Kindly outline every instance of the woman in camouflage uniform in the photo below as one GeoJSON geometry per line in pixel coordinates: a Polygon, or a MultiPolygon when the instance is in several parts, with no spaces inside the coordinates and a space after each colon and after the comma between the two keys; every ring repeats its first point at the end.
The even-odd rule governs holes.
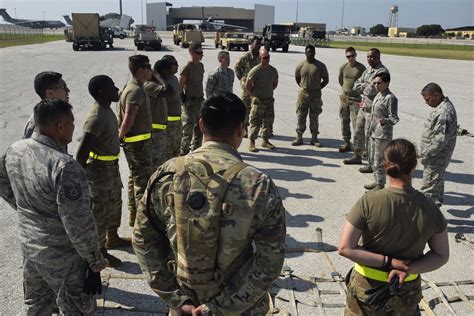
{"type": "Polygon", "coordinates": [[[408,141],[401,138],[389,142],[384,151],[384,167],[390,182],[389,188],[367,193],[359,199],[346,218],[346,222],[341,233],[339,245],[339,254],[355,262],[354,267],[349,273],[346,281],[348,288],[346,315],[419,315],[418,304],[422,297],[420,273],[436,270],[447,262],[449,255],[449,249],[445,218],[433,201],[412,187],[412,173],[417,163],[415,146],[408,141]],[[423,254],[427,242],[431,250],[423,254]]]}

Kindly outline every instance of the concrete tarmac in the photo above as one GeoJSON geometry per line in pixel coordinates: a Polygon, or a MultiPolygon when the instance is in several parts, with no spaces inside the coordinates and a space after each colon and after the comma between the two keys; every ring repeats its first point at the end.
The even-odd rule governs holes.
{"type": "MultiPolygon", "coordinates": [[[[338,146],[342,144],[339,114],[339,86],[337,78],[340,65],[346,62],[343,49],[316,48],[316,58],[325,63],[330,75],[330,83],[323,91],[323,112],[320,116],[320,138],[323,148],[309,146],[310,132],[305,133],[305,145],[293,148],[290,143],[295,135],[297,86],[294,79],[294,70],[297,64],[305,58],[303,47],[290,46],[289,53],[271,52],[270,63],[278,69],[280,78],[275,94],[275,118],[273,143],[277,146],[277,150],[261,150],[257,153],[249,153],[246,138],[239,150],[244,160],[269,174],[278,186],[287,211],[287,247],[316,247],[316,228],[323,228],[323,242],[337,246],[345,215],[364,193],[363,184],[372,182],[372,176],[358,173],[359,166],[345,166],[341,161],[350,155],[338,153],[338,146]]],[[[0,78],[0,153],[4,153],[8,146],[21,138],[25,124],[39,98],[33,90],[33,79],[38,72],[49,70],[60,72],[70,89],[70,102],[74,108],[76,130],[73,142],[69,147],[69,153],[75,155],[82,130],[85,114],[94,101],[87,91],[88,80],[94,75],[105,74],[111,76],[118,87],[122,89],[129,77],[127,57],[136,53],[132,39],[117,40],[114,50],[73,52],[71,43],[60,41],[34,45],[4,48],[0,49],[0,65],[2,70],[0,78]]],[[[391,90],[398,97],[400,122],[394,127],[394,137],[404,137],[419,145],[423,125],[430,111],[420,95],[421,88],[428,82],[437,82],[456,107],[459,125],[474,133],[474,62],[385,55],[382,50],[382,61],[392,74],[391,90]]],[[[455,242],[454,235],[460,231],[472,239],[474,234],[474,138],[463,136],[458,138],[452,161],[446,173],[445,204],[441,209],[447,219],[451,254],[449,262],[439,270],[423,275],[434,281],[454,281],[471,279],[474,271],[472,246],[455,242]]],[[[0,204],[0,315],[20,315],[22,308],[22,261],[20,252],[15,212],[1,199],[0,204]]],[[[159,300],[143,280],[110,279],[107,301],[127,306],[154,307],[159,300]]],[[[286,262],[298,275],[329,276],[330,272],[319,254],[303,253],[288,253],[286,262]]],[[[163,36],[164,51],[144,51],[153,63],[167,53],[174,55],[182,68],[189,58],[187,50],[173,45],[171,36],[167,34],[163,36]]],[[[118,270],[106,269],[114,275],[139,276],[141,272],[131,248],[112,252],[125,262],[118,270]]],[[[217,66],[217,51],[212,40],[205,41],[203,62],[207,73],[217,66]]],[[[350,268],[352,262],[331,251],[329,256],[337,271],[344,275],[350,268]]],[[[130,236],[131,230],[127,225],[126,191],[123,191],[124,206],[120,234],[130,236]]],[[[120,163],[123,184],[127,182],[128,168],[122,152],[120,163]]],[[[418,164],[413,185],[418,189],[421,184],[422,166],[418,164]]],[[[470,311],[461,303],[453,303],[454,310],[461,315],[470,311]]],[[[230,52],[232,67],[244,52],[230,52]]],[[[448,310],[440,304],[433,310],[440,315],[448,314],[448,310]]],[[[301,315],[315,315],[317,310],[303,307],[301,315]]],[[[469,295],[474,295],[474,287],[468,285],[462,289],[469,295]]],[[[360,51],[357,59],[366,65],[365,52],[360,51]]],[[[240,95],[240,87],[236,78],[234,92],[240,95]]],[[[108,310],[106,314],[117,314],[117,310],[108,310]]],[[[276,305],[289,309],[283,302],[276,305]]]]}

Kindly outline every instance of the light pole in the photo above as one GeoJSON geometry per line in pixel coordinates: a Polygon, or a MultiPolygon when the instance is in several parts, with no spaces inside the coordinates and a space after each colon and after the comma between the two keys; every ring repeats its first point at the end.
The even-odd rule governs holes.
{"type": "Polygon", "coordinates": [[[297,0],[296,7],[296,22],[298,22],[298,14],[299,4],[299,0],[297,0]]]}
{"type": "Polygon", "coordinates": [[[43,18],[43,22],[45,19],[45,13],[46,12],[42,11],[43,18]]]}
{"type": "Polygon", "coordinates": [[[344,29],[343,24],[344,26],[344,21],[343,23],[344,17],[344,0],[342,2],[342,10],[341,25],[341,29],[344,29]]]}
{"type": "Polygon", "coordinates": [[[17,14],[16,9],[15,7],[14,10],[15,18],[17,18],[17,14]]]}
{"type": "Polygon", "coordinates": [[[141,24],[143,24],[143,0],[141,0],[141,24]]]}

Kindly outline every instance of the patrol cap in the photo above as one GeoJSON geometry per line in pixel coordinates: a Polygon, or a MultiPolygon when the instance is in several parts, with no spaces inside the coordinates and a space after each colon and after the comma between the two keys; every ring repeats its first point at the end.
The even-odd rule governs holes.
{"type": "Polygon", "coordinates": [[[211,97],[205,101],[201,110],[201,118],[203,121],[204,128],[207,133],[214,136],[231,136],[239,126],[244,122],[246,110],[245,111],[245,106],[239,97],[232,93],[227,92],[225,93],[216,95],[211,97]]]}

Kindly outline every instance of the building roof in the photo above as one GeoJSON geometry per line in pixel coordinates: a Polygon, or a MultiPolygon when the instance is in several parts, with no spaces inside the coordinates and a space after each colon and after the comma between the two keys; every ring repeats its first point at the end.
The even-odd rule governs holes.
{"type": "Polygon", "coordinates": [[[452,28],[445,30],[447,31],[474,31],[474,26],[462,26],[464,27],[452,28]]]}

